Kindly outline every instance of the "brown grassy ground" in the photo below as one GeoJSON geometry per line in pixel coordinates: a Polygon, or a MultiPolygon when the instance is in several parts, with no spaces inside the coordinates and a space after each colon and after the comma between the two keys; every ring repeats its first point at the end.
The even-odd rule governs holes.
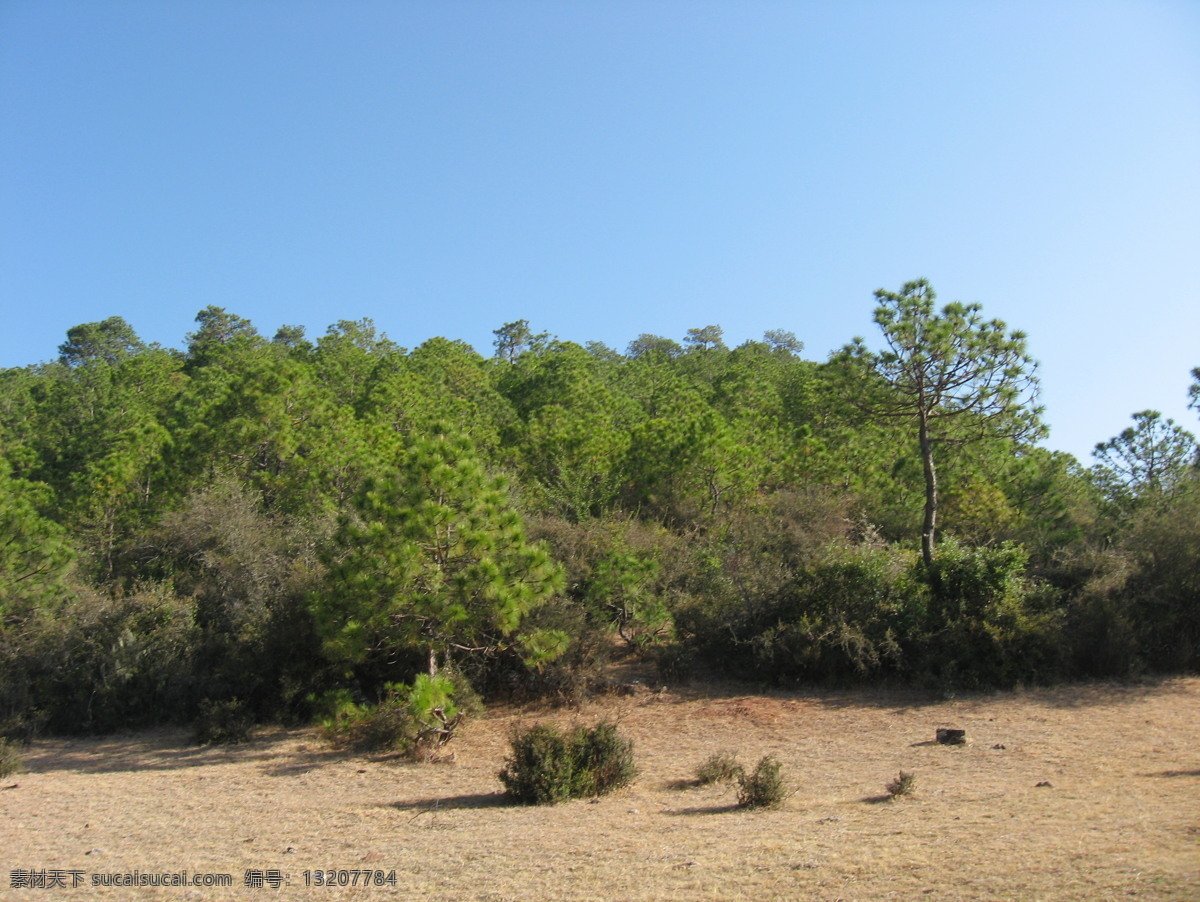
{"type": "Polygon", "coordinates": [[[0,898],[357,900],[383,898],[468,900],[913,899],[1200,899],[1200,677],[1139,685],[1086,685],[934,702],[920,695],[876,691],[764,695],[713,686],[600,700],[577,712],[494,709],[455,740],[453,764],[415,765],[332,752],[313,731],[262,730],[252,742],[235,748],[192,748],[181,730],[94,739],[37,741],[26,752],[26,771],[0,782],[0,898]],[[496,779],[513,725],[544,719],[592,724],[602,717],[619,719],[622,732],[634,740],[640,776],[634,786],[610,797],[542,809],[506,806],[496,779]],[[779,811],[736,810],[734,788],[686,786],[700,762],[720,751],[736,752],[747,765],[768,753],[780,758],[797,791],[779,811]],[[235,878],[230,889],[13,889],[11,871],[53,868],[93,874],[160,871],[224,872],[235,878]],[[305,887],[303,871],[327,868],[396,870],[397,889],[305,887]],[[902,769],[916,774],[916,795],[888,802],[883,786],[902,769]],[[277,870],[291,879],[283,889],[245,887],[246,869],[277,870]],[[963,726],[971,742],[955,749],[932,742],[938,725],[963,726]]]}

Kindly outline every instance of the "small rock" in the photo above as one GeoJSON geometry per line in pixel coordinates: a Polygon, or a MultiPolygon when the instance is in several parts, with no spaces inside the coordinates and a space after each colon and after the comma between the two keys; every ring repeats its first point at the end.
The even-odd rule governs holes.
{"type": "Polygon", "coordinates": [[[1035,784],[1035,788],[1053,788],[1052,782],[1048,781],[1041,781],[1035,784]]]}

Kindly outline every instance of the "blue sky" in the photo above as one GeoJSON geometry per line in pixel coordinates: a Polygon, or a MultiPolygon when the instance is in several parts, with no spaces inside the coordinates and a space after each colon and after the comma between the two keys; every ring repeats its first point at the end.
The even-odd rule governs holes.
{"type": "Polygon", "coordinates": [[[1200,432],[1185,396],[1200,350],[1200,4],[1178,0],[1059,2],[832,2],[585,2],[304,2],[300,0],[0,0],[0,367],[52,359],[70,326],[120,314],[147,340],[179,347],[198,310],[212,303],[249,318],[268,337],[283,323],[305,325],[311,338],[338,320],[368,317],[404,347],[440,334],[491,352],[492,330],[519,317],[566,340],[604,342],[620,350],[643,331],[681,339],[688,328],[719,323],[731,346],[775,328],[794,331],[815,360],[860,334],[876,345],[872,291],[927,276],[943,300],[972,301],[1031,336],[1054,446],[1087,460],[1092,445],[1122,430],[1133,412],[1153,407],[1200,432]]]}

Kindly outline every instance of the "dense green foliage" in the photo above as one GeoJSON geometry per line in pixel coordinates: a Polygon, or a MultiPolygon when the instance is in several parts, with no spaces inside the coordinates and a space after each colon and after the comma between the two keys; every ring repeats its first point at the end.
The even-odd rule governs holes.
{"type": "Polygon", "coordinates": [[[451,740],[464,717],[477,703],[471,690],[444,673],[434,676],[418,674],[412,684],[387,684],[382,700],[374,704],[356,704],[345,690],[337,690],[324,694],[318,706],[324,715],[322,722],[326,735],[336,743],[361,751],[383,751],[398,752],[418,760],[430,760],[437,757],[439,749],[451,740]]]}
{"type": "Polygon", "coordinates": [[[591,728],[579,727],[564,733],[551,724],[539,724],[515,732],[511,738],[511,752],[499,777],[507,795],[521,804],[553,804],[570,799],[601,796],[627,785],[636,777],[632,742],[620,736],[614,724],[605,722],[591,728]]]}
{"type": "Polygon", "coordinates": [[[861,343],[822,362],[804,359],[797,336],[781,330],[730,349],[717,325],[691,329],[681,341],[643,333],[624,352],[535,333],[523,319],[500,327],[493,357],[438,337],[407,351],[363,321],[340,321],[313,342],[295,325],[266,338],[248,321],[215,306],[202,310],[182,352],[145,344],[119,316],[71,327],[55,361],[0,372],[0,734],[104,730],[219,714],[236,710],[251,720],[309,721],[334,697],[364,713],[391,705],[413,713],[386,688],[449,671],[486,695],[579,697],[617,644],[660,661],[665,678],[713,669],[774,683],[892,680],[948,689],[1200,667],[1200,480],[1193,436],[1151,410],[1134,415],[1134,427],[1099,445],[1094,468],[1031,443],[1039,427],[1022,337],[958,304],[934,314],[926,282],[880,294],[876,317],[892,350],[873,356],[861,343]],[[929,519],[930,449],[936,449],[936,509],[929,519]],[[944,391],[931,401],[922,392],[939,377],[944,391]]]}

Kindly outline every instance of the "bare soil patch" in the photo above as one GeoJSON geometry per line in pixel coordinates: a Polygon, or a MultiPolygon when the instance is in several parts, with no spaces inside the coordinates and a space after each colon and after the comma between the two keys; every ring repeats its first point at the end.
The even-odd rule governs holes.
{"type": "Polygon", "coordinates": [[[1134,685],[1094,684],[937,701],[915,693],[876,691],[748,694],[744,688],[704,686],[672,692],[606,697],[575,711],[495,707],[453,741],[454,762],[425,766],[332,751],[313,730],[260,730],[249,744],[228,748],[190,747],[185,731],[168,730],[92,739],[39,740],[25,751],[26,770],[0,782],[0,899],[353,899],[520,900],[842,899],[1191,900],[1200,898],[1200,677],[1134,685]],[[594,723],[607,717],[634,741],[640,776],[633,786],[607,798],[539,808],[509,806],[497,780],[513,725],[545,721],[594,723]],[[692,787],[696,766],[717,752],[735,752],[748,767],[767,753],[779,758],[796,791],[781,810],[739,811],[733,786],[692,787]],[[230,873],[232,888],[111,888],[90,886],[92,875],[136,872],[230,873]],[[394,869],[397,887],[306,887],[305,870],[394,869]],[[41,891],[13,888],[13,871],[81,871],[79,888],[41,891]],[[916,774],[916,793],[892,802],[883,787],[902,770],[916,774]],[[969,742],[954,748],[933,741],[938,726],[965,728],[969,742]],[[287,886],[246,887],[245,871],[279,872],[287,886]]]}

